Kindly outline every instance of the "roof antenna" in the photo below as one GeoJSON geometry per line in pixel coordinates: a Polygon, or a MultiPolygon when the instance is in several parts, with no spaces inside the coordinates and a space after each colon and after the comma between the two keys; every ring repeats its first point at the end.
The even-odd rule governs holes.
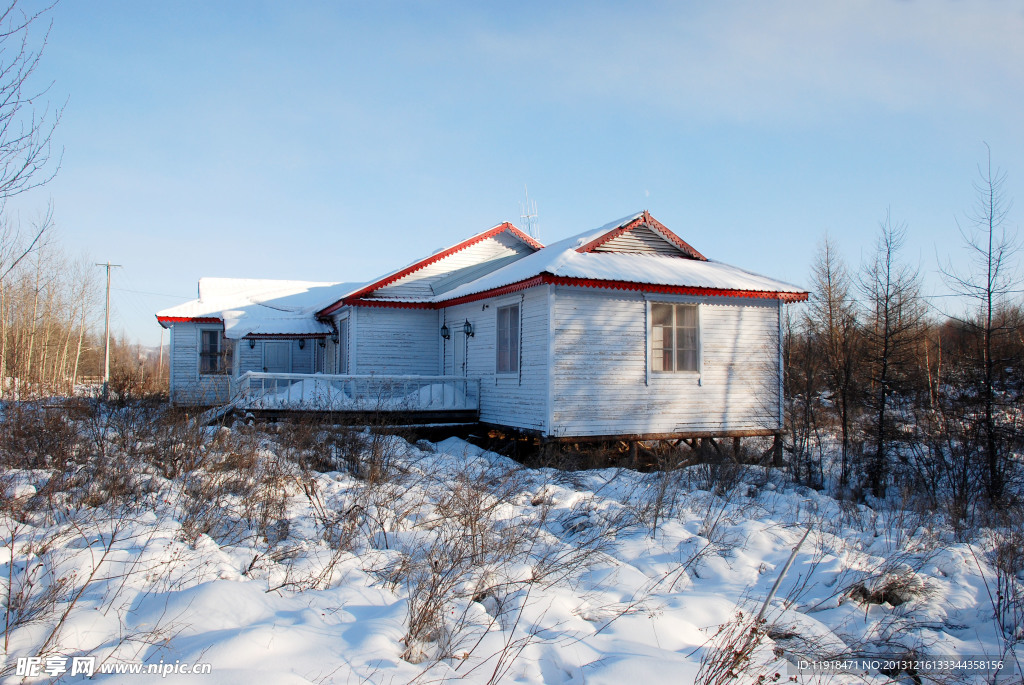
{"type": "Polygon", "coordinates": [[[540,230],[536,202],[529,199],[527,186],[524,183],[525,201],[520,201],[521,213],[520,218],[527,233],[534,239],[539,241],[540,237],[540,230]]]}

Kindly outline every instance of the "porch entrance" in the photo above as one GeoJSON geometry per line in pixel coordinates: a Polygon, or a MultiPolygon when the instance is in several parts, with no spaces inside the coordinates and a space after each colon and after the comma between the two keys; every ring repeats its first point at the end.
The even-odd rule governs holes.
{"type": "Polygon", "coordinates": [[[291,342],[275,342],[265,341],[264,347],[263,371],[266,373],[291,373],[291,361],[290,357],[291,347],[291,342]]]}

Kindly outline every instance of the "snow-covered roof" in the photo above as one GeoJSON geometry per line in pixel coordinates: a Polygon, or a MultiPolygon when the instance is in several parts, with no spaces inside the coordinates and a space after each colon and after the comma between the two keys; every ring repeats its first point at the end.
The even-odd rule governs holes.
{"type": "MultiPolygon", "coordinates": [[[[595,229],[589,230],[554,243],[480,278],[434,297],[432,302],[438,304],[515,284],[544,274],[583,281],[605,281],[728,291],[802,294],[806,290],[793,284],[771,278],[720,262],[687,256],[673,256],[612,252],[579,252],[601,238],[640,220],[654,222],[646,212],[638,212],[595,229]]],[[[686,246],[695,255],[700,255],[667,229],[657,224],[673,243],[686,246]]]]}
{"type": "Polygon", "coordinates": [[[329,325],[319,320],[347,304],[386,303],[399,306],[440,307],[457,300],[475,299],[544,282],[595,287],[609,287],[662,292],[750,297],[781,297],[789,301],[806,299],[805,288],[706,258],[644,210],[544,247],[506,222],[367,284],[244,279],[204,278],[199,281],[199,299],[158,312],[158,320],[165,326],[176,321],[203,319],[224,322],[226,338],[237,338],[253,335],[315,336],[330,333],[329,325]],[[402,278],[481,241],[506,232],[537,250],[501,267],[428,298],[381,296],[378,291],[402,278]],[[659,249],[636,252],[620,241],[625,237],[636,241],[638,231],[659,249]]]}
{"type": "MultiPolygon", "coordinates": [[[[484,231],[479,233],[449,247],[436,250],[430,255],[424,258],[416,260],[406,266],[389,273],[366,284],[358,290],[347,295],[353,297],[364,297],[430,265],[440,261],[487,239],[496,237],[500,234],[508,235],[534,250],[542,249],[543,245],[508,222],[504,222],[484,231]]],[[[325,317],[340,308],[344,304],[339,297],[336,301],[329,303],[322,308],[319,314],[325,317]]]]}
{"type": "Polygon", "coordinates": [[[575,249],[589,241],[579,242],[593,233],[589,232],[554,244],[501,269],[435,298],[438,303],[502,287],[544,274],[567,278],[709,289],[782,293],[804,293],[804,288],[720,262],[710,260],[704,261],[659,255],[601,252],[579,253],[575,249]]]}
{"type": "Polygon", "coordinates": [[[330,333],[330,326],[316,319],[315,314],[319,309],[359,289],[364,283],[316,282],[261,279],[200,278],[198,299],[157,312],[158,321],[163,325],[179,321],[199,319],[214,319],[224,321],[226,338],[239,339],[249,335],[317,336],[330,333]]]}

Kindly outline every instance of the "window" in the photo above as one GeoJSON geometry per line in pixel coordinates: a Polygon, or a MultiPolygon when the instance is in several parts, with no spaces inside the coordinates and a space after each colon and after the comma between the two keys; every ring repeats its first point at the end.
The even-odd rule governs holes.
{"type": "Polygon", "coordinates": [[[231,366],[232,354],[232,346],[222,338],[221,330],[200,330],[200,373],[207,375],[228,373],[231,366]]]}
{"type": "Polygon", "coordinates": [[[338,360],[337,373],[341,374],[345,374],[349,373],[349,319],[346,318],[339,321],[337,325],[338,333],[338,360]]]}
{"type": "Polygon", "coordinates": [[[497,308],[497,317],[496,374],[517,374],[519,369],[519,323],[520,309],[519,304],[497,308]]]}
{"type": "Polygon", "coordinates": [[[699,370],[699,349],[698,310],[697,305],[683,304],[651,303],[651,370],[658,372],[682,372],[699,370]]]}

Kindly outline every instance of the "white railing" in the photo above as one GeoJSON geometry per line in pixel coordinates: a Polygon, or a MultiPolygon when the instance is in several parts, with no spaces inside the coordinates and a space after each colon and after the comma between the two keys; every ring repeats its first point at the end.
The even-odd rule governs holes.
{"type": "Polygon", "coordinates": [[[328,411],[377,411],[392,412],[462,410],[478,411],[479,407],[479,380],[457,376],[369,375],[342,375],[248,372],[236,379],[232,379],[232,401],[236,407],[247,409],[274,409],[328,411]]]}

